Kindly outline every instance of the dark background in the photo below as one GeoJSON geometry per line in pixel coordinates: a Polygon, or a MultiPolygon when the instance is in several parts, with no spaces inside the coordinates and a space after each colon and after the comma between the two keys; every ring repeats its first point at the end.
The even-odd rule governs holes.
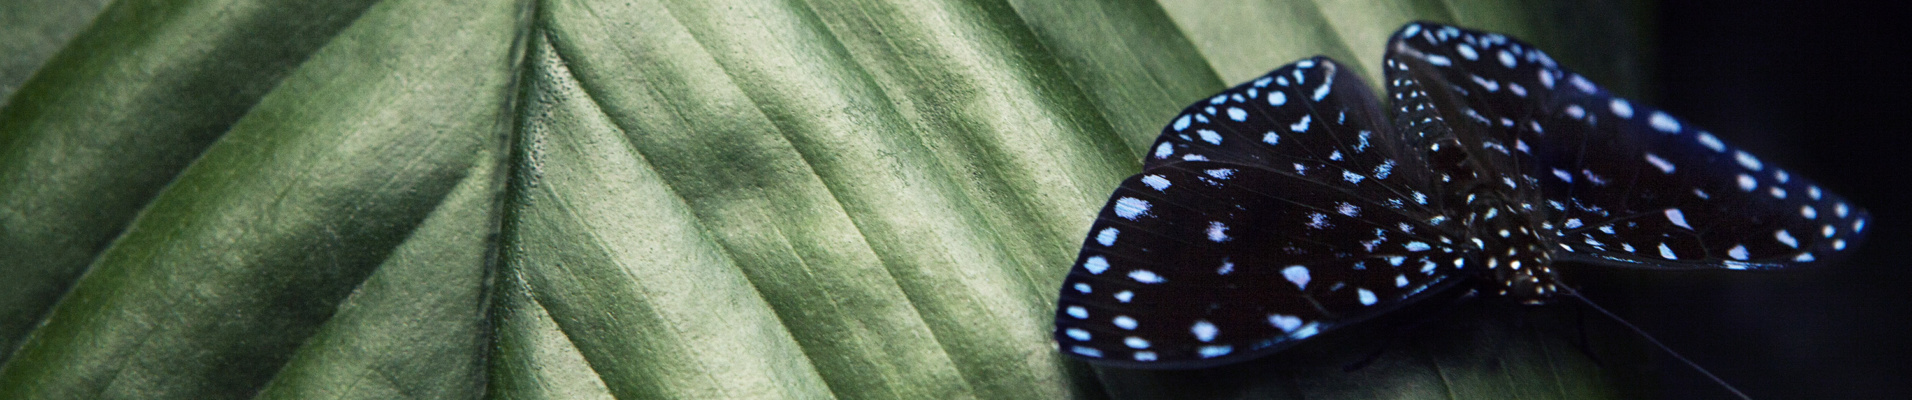
{"type": "MultiPolygon", "coordinates": [[[[1912,134],[1912,14],[1890,1],[1672,1],[1656,6],[1654,65],[1643,98],[1769,161],[1811,178],[1873,212],[1867,239],[1847,262],[1811,270],[1766,273],[1633,271],[1608,273],[1576,282],[1590,298],[1607,306],[1754,398],[1824,398],[1833,399],[1912,398],[1912,270],[1902,258],[1911,251],[1912,215],[1903,208],[1912,202],[1912,153],[1904,138],[1912,134]]],[[[1723,398],[1731,395],[1699,374],[1660,353],[1660,386],[1665,398],[1723,398]]]]}

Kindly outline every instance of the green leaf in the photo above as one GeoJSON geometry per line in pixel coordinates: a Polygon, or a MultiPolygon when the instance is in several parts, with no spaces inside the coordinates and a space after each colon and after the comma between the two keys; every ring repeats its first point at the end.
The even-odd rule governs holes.
{"type": "Polygon", "coordinates": [[[82,29],[56,23],[7,24],[0,41],[25,50],[0,56],[0,96],[0,280],[0,398],[472,398],[1017,398],[1196,397],[1604,398],[1637,396],[1632,369],[1599,366],[1580,353],[1557,312],[1537,312],[1532,324],[1503,316],[1519,310],[1462,307],[1352,374],[1339,369],[1390,336],[1357,334],[1250,365],[1181,373],[1097,369],[1061,356],[1049,339],[1055,291],[1090,221],[1114,183],[1140,168],[1136,158],[1167,118],[1188,102],[1302,56],[1325,54],[1360,66],[1373,82],[1385,36],[1410,19],[1452,21],[1527,37],[1625,94],[1642,64],[1624,4],[1508,0],[1389,2],[742,0],[399,0],[335,2],[126,0],[103,7],[20,0],[1,21],[93,21],[82,29]]]}
{"type": "MultiPolygon", "coordinates": [[[[1,120],[5,217],[6,285],[19,285],[7,326],[32,328],[0,368],[0,398],[228,396],[258,391],[280,371],[335,375],[349,365],[303,366],[330,357],[364,365],[348,374],[374,377],[395,391],[426,394],[414,379],[446,373],[447,366],[466,365],[460,386],[472,385],[482,364],[482,287],[502,156],[516,62],[513,45],[525,29],[521,5],[509,2],[451,7],[452,2],[384,2],[365,9],[323,10],[294,6],[284,15],[264,4],[117,4],[72,45],[103,53],[64,54],[40,74],[17,94],[1,120]],[[328,353],[377,350],[380,346],[403,349],[383,362],[328,353]],[[275,56],[262,47],[311,43],[312,53],[275,56]],[[396,296],[414,304],[365,304],[396,296]],[[423,345],[403,335],[434,337],[423,345]],[[412,18],[430,12],[446,18],[412,18]],[[317,19],[298,11],[323,11],[317,19]]],[[[351,393],[343,377],[302,376],[281,378],[293,385],[333,379],[324,392],[351,393]]]]}

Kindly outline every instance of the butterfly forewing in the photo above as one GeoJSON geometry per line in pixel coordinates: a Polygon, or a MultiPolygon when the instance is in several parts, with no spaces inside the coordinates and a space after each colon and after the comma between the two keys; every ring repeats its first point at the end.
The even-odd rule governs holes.
{"type": "Polygon", "coordinates": [[[1577,73],[1557,65],[1549,56],[1528,44],[1502,35],[1418,22],[1400,30],[1389,45],[1390,76],[1417,77],[1461,140],[1481,143],[1475,154],[1483,166],[1501,177],[1529,183],[1507,194],[1520,200],[1543,204],[1544,224],[1567,250],[1558,259],[1653,268],[1772,268],[1826,261],[1855,245],[1866,224],[1867,214],[1807,179],[1726,144],[1717,137],[1661,110],[1614,96],[1577,73]]]}
{"type": "Polygon", "coordinates": [[[1270,73],[1187,107],[1164,129],[1145,157],[1145,170],[1185,161],[1217,161],[1251,165],[1292,174],[1396,208],[1431,213],[1428,173],[1416,139],[1396,134],[1367,85],[1350,69],[1322,56],[1279,67],[1270,73]]]}

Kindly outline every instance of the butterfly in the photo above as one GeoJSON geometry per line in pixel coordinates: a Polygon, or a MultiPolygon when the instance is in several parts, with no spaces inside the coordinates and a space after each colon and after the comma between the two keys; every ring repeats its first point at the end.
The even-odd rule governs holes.
{"type": "Polygon", "coordinates": [[[1615,96],[1532,46],[1509,36],[1417,21],[1392,34],[1384,60],[1388,111],[1350,67],[1322,56],[1301,60],[1192,104],[1174,117],[1146,152],[1143,171],[1122,181],[1098,216],[1060,290],[1054,336],[1061,352],[1097,364],[1136,368],[1200,368],[1256,358],[1450,290],[1470,290],[1537,305],[1569,291],[1558,275],[1561,266],[1586,265],[1664,270],[1766,270],[1832,262],[1858,245],[1870,216],[1841,197],[1661,110],[1615,96]]]}

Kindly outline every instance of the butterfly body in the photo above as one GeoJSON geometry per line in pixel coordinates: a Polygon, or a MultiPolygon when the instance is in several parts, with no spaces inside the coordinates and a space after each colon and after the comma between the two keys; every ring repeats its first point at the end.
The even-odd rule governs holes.
{"type": "Polygon", "coordinates": [[[1234,362],[1281,350],[1326,331],[1354,324],[1442,291],[1469,289],[1527,304],[1543,304],[1562,291],[1558,263],[1657,269],[1768,269],[1822,262],[1856,244],[1867,215],[1816,185],[1723,144],[1710,134],[1647,107],[1613,97],[1532,47],[1505,36],[1417,22],[1396,33],[1386,57],[1387,108],[1350,69],[1322,56],[1296,62],[1192,105],[1172,119],[1145,156],[1144,171],[1122,182],[1098,217],[1061,291],[1055,337],[1063,352],[1096,363],[1139,368],[1193,368],[1234,362]]]}

